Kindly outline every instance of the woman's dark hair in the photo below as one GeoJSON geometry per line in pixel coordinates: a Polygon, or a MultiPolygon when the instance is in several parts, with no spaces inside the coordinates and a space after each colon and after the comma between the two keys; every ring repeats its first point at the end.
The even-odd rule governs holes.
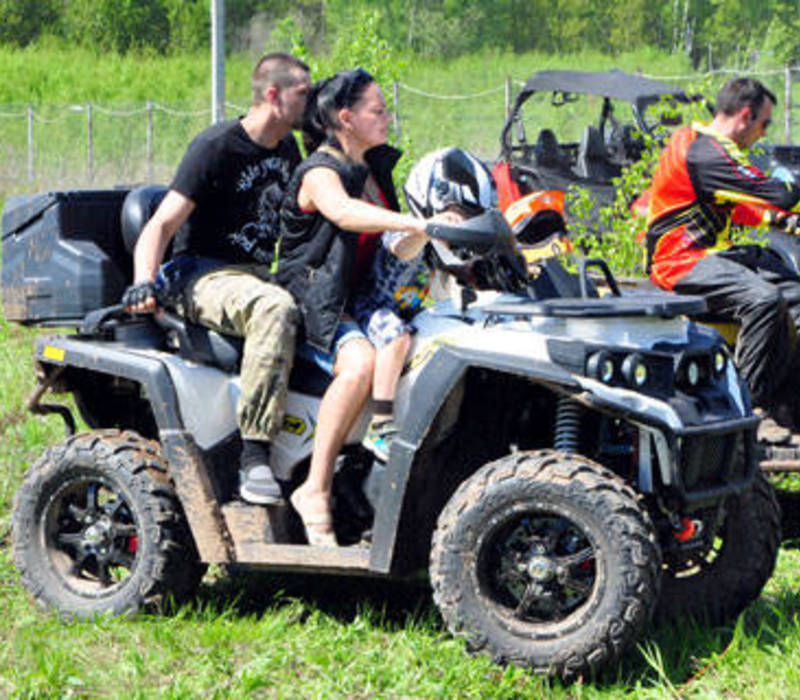
{"type": "Polygon", "coordinates": [[[334,131],[339,126],[337,115],[339,110],[353,107],[359,100],[368,86],[374,82],[374,77],[362,68],[340,72],[331,77],[319,81],[314,84],[307,98],[303,124],[303,140],[308,153],[312,152],[325,141],[335,142],[334,131]]]}

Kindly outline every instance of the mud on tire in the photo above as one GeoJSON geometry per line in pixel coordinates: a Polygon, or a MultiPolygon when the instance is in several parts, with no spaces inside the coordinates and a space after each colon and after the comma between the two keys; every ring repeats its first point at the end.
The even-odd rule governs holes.
{"type": "Polygon", "coordinates": [[[24,584],[39,603],[72,617],[89,618],[99,613],[124,614],[146,607],[160,607],[170,595],[179,601],[194,592],[205,571],[167,474],[167,467],[158,444],[129,431],[106,430],[77,435],[48,450],[27,472],[15,498],[12,520],[13,559],[24,584]]]}
{"type": "Polygon", "coordinates": [[[451,632],[466,637],[471,650],[488,652],[496,662],[511,662],[568,679],[588,674],[615,659],[648,622],[658,597],[660,553],[651,521],[631,488],[609,471],[582,457],[544,451],[514,454],[486,465],[462,484],[441,513],[433,539],[430,567],[434,598],[451,632]]]}
{"type": "Polygon", "coordinates": [[[657,621],[674,620],[684,616],[691,616],[715,624],[721,624],[736,617],[758,596],[773,572],[781,539],[781,516],[775,494],[765,475],[759,470],[751,487],[742,493],[729,497],[725,503],[725,518],[711,545],[696,556],[676,564],[666,555],[662,584],[662,591],[656,613],[657,621]]]}

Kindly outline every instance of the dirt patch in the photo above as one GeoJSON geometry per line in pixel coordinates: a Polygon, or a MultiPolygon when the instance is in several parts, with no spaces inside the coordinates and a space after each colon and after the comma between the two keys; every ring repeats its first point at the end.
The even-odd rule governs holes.
{"type": "Polygon", "coordinates": [[[27,418],[28,412],[23,409],[19,408],[4,414],[0,415],[0,434],[4,434],[8,429],[24,422],[27,418]]]}

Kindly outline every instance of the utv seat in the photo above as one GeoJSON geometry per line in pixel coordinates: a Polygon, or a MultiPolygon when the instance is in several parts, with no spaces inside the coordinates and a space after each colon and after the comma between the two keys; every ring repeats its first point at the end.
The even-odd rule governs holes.
{"type": "MultiPolygon", "coordinates": [[[[231,373],[239,373],[244,340],[238,337],[220,333],[202,325],[193,323],[168,309],[159,325],[177,341],[179,355],[192,361],[213,366],[231,373]]],[[[146,223],[153,214],[168,191],[164,186],[150,185],[136,188],[130,191],[124,200],[121,213],[121,228],[126,250],[132,254],[138,239],[146,223]]],[[[332,379],[315,365],[296,357],[289,383],[291,389],[307,394],[321,396],[332,379]]]]}
{"type": "Polygon", "coordinates": [[[596,127],[590,125],[585,128],[583,137],[580,144],[576,169],[578,175],[585,178],[606,183],[613,178],[621,175],[621,167],[611,161],[600,133],[596,127]]]}
{"type": "Polygon", "coordinates": [[[558,170],[568,170],[570,167],[569,159],[562,153],[555,135],[553,131],[549,129],[542,129],[539,133],[534,149],[534,155],[536,162],[540,167],[558,170]]]}

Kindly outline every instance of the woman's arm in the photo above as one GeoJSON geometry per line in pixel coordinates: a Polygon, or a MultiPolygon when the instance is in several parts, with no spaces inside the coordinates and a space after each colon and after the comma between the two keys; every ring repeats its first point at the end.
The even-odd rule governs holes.
{"type": "Polygon", "coordinates": [[[322,166],[311,169],[304,175],[298,195],[298,203],[301,209],[308,211],[318,211],[327,219],[343,230],[361,233],[378,233],[388,230],[406,231],[422,238],[421,245],[425,242],[425,220],[418,219],[410,215],[392,211],[349,196],[343,186],[339,175],[330,168],[322,166]]]}

